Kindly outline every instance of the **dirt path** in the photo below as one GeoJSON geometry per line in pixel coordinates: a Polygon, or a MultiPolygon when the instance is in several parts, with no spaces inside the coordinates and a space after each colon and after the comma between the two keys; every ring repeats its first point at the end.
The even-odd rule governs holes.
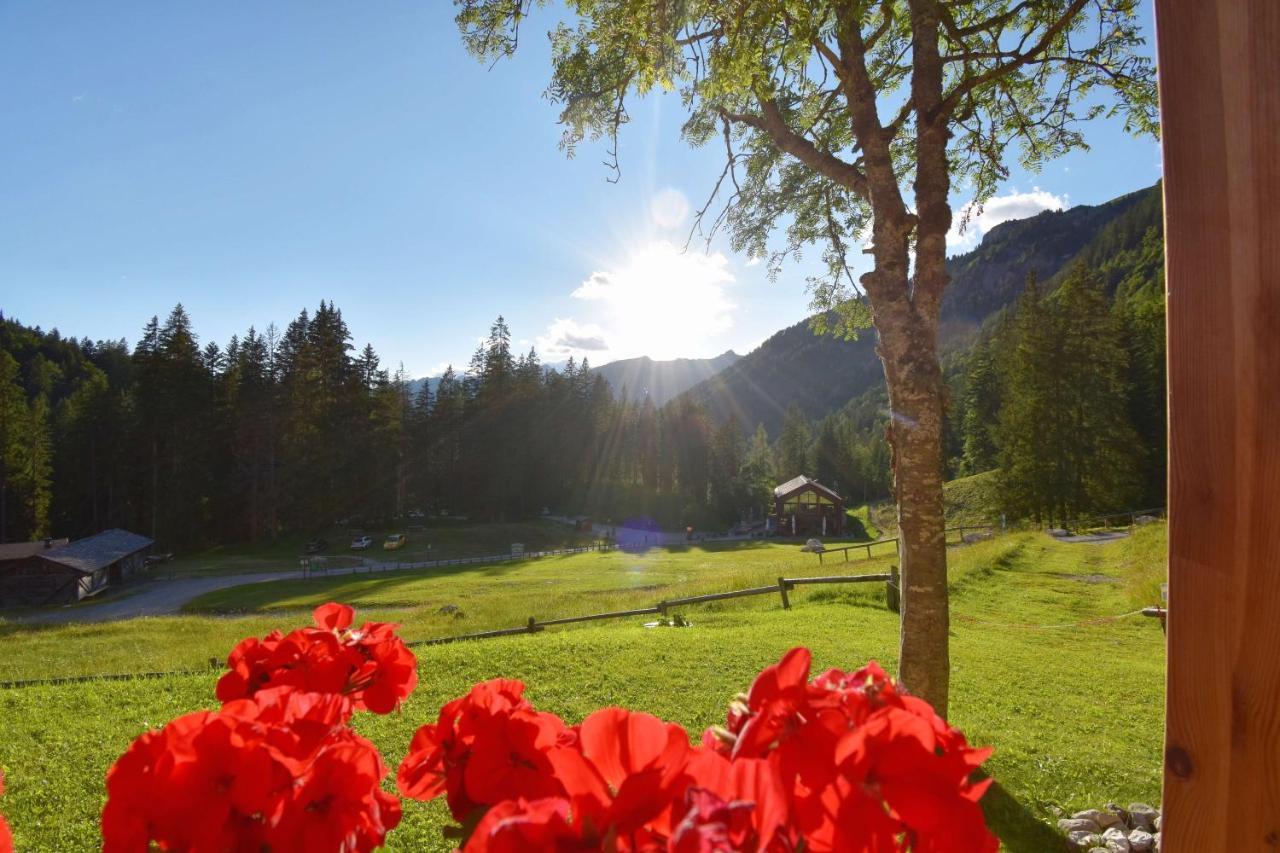
{"type": "Polygon", "coordinates": [[[238,585],[277,580],[298,579],[302,577],[301,572],[275,572],[164,580],[151,580],[123,589],[120,594],[98,603],[91,603],[19,614],[8,617],[11,621],[27,623],[58,624],[113,621],[145,616],[173,615],[179,613],[186,602],[205,593],[238,585]]]}

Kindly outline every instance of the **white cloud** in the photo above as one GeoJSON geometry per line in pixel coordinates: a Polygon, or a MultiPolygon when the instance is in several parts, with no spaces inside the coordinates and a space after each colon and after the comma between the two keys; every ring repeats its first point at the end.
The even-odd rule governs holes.
{"type": "Polygon", "coordinates": [[[442,361],[429,368],[426,372],[422,374],[422,378],[437,378],[444,374],[448,367],[453,366],[456,374],[460,369],[457,362],[442,361]]]}
{"type": "Polygon", "coordinates": [[[757,266],[763,262],[762,258],[758,256],[753,256],[748,259],[745,264],[746,267],[749,268],[757,266]]]}
{"type": "Polygon", "coordinates": [[[947,237],[948,246],[951,251],[967,251],[975,247],[990,229],[1005,221],[1030,217],[1045,210],[1060,210],[1068,206],[1068,195],[1058,196],[1037,187],[1030,192],[996,196],[988,200],[979,211],[976,205],[972,202],[954,212],[952,228],[947,237]],[[962,224],[965,230],[961,234],[962,224]]]}
{"type": "Polygon", "coordinates": [[[680,190],[672,188],[664,188],[654,195],[650,203],[650,214],[654,222],[660,227],[666,229],[677,228],[683,224],[690,211],[690,205],[686,197],[680,190]]]}
{"type": "Polygon", "coordinates": [[[572,356],[578,358],[588,356],[595,360],[601,353],[609,350],[606,331],[598,325],[593,323],[581,324],[571,318],[557,318],[537,340],[535,345],[543,361],[562,361],[572,356]]]}

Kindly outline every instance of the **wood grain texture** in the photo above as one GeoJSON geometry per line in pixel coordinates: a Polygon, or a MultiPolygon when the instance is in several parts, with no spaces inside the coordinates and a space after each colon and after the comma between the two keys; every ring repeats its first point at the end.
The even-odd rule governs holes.
{"type": "Polygon", "coordinates": [[[1267,0],[1155,0],[1163,140],[1169,349],[1170,507],[1167,725],[1164,784],[1164,850],[1170,853],[1213,851],[1280,851],[1280,1],[1267,0]]]}

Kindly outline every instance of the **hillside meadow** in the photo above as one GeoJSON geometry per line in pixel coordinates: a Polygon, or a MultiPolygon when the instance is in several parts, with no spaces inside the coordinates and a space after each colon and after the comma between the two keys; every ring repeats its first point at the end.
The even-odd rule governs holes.
{"type": "MultiPolygon", "coordinates": [[[[187,616],[50,628],[0,623],[0,679],[204,666],[199,674],[126,681],[95,681],[0,690],[0,760],[9,786],[0,806],[12,823],[19,849],[94,850],[105,771],[136,735],[187,711],[212,705],[216,672],[207,665],[243,636],[304,623],[310,606],[331,599],[353,603],[362,617],[400,621],[408,640],[521,624],[531,615],[543,618],[650,604],[664,597],[771,583],[780,575],[819,574],[815,558],[785,545],[740,543],[642,554],[594,553],[434,573],[364,576],[259,584],[214,593],[192,603],[187,616]],[[461,620],[436,611],[454,603],[466,614],[461,620]]],[[[951,719],[976,743],[996,746],[986,769],[999,783],[985,799],[990,819],[1008,850],[1042,853],[1061,844],[1050,825],[1058,812],[1159,797],[1164,680],[1163,637],[1155,621],[1133,615],[1159,575],[1164,525],[1155,525],[1126,540],[1100,545],[1068,545],[1029,532],[951,550],[953,689],[951,719]]],[[[892,668],[897,655],[897,617],[884,606],[883,584],[797,589],[789,612],[772,595],[684,608],[689,628],[644,628],[644,617],[546,630],[538,635],[417,648],[421,684],[401,712],[384,717],[359,716],[356,727],[376,742],[393,771],[417,726],[433,720],[440,705],[479,680],[499,676],[521,678],[535,704],[575,722],[601,705],[623,704],[682,723],[694,736],[723,718],[727,701],[790,646],[804,644],[814,650],[815,668],[851,668],[873,658],[892,668]]],[[[389,838],[392,850],[448,850],[441,829],[449,822],[442,804],[408,803],[403,824],[389,838]]],[[[883,571],[885,558],[849,565],[855,571],[883,571]]]]}

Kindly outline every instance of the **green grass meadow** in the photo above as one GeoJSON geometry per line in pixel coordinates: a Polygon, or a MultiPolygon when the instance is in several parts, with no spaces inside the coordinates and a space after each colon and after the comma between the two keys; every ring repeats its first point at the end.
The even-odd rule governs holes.
{"type": "MultiPolygon", "coordinates": [[[[991,822],[1008,850],[1034,853],[1061,848],[1052,824],[1058,813],[1114,802],[1159,800],[1164,686],[1164,641],[1156,621],[1135,616],[1111,619],[1143,605],[1163,571],[1164,525],[1152,525],[1129,539],[1098,545],[1065,544],[1032,532],[950,550],[953,604],[951,719],[976,743],[996,746],[987,768],[998,784],[985,800],[991,822]]],[[[441,571],[274,582],[221,591],[193,601],[186,616],[50,628],[0,623],[0,679],[205,666],[243,636],[303,624],[310,606],[331,599],[356,604],[360,617],[398,621],[409,640],[518,625],[526,620],[644,606],[665,598],[772,583],[779,577],[841,572],[790,545],[754,543],[656,551],[649,554],[595,553],[441,571]],[[460,620],[436,612],[450,602],[466,612],[460,620]]],[[[421,685],[401,712],[385,717],[360,716],[356,727],[378,744],[393,773],[417,725],[433,720],[440,705],[485,677],[523,678],[536,705],[575,722],[599,706],[619,703],[682,723],[694,736],[723,717],[727,700],[790,646],[805,644],[814,651],[816,668],[857,666],[874,657],[892,669],[897,657],[898,618],[884,607],[883,584],[798,588],[788,612],[773,595],[685,607],[692,628],[643,628],[643,618],[549,629],[536,635],[418,648],[421,685]]],[[[13,827],[19,850],[87,850],[96,848],[105,771],[134,736],[181,713],[213,705],[214,671],[202,674],[0,690],[0,762],[9,788],[0,805],[13,827]]],[[[389,850],[449,850],[441,831],[448,817],[442,804],[406,803],[405,821],[390,837],[389,850]]],[[[883,571],[888,557],[849,564],[850,571],[883,571]]]]}
{"type": "Polygon", "coordinates": [[[319,553],[334,567],[343,567],[358,563],[362,560],[412,562],[492,556],[509,553],[512,543],[523,543],[528,551],[559,549],[587,544],[595,539],[591,533],[577,531],[565,524],[547,520],[486,524],[446,519],[432,519],[424,521],[407,520],[399,526],[359,528],[334,527],[314,536],[293,534],[282,537],[274,543],[219,546],[176,556],[173,560],[155,567],[155,575],[177,577],[295,571],[309,541],[322,537],[329,545],[319,553]],[[385,551],[382,547],[385,537],[393,533],[406,534],[406,544],[396,551],[385,551]],[[356,535],[370,535],[374,545],[366,551],[352,551],[349,544],[356,535]]]}

